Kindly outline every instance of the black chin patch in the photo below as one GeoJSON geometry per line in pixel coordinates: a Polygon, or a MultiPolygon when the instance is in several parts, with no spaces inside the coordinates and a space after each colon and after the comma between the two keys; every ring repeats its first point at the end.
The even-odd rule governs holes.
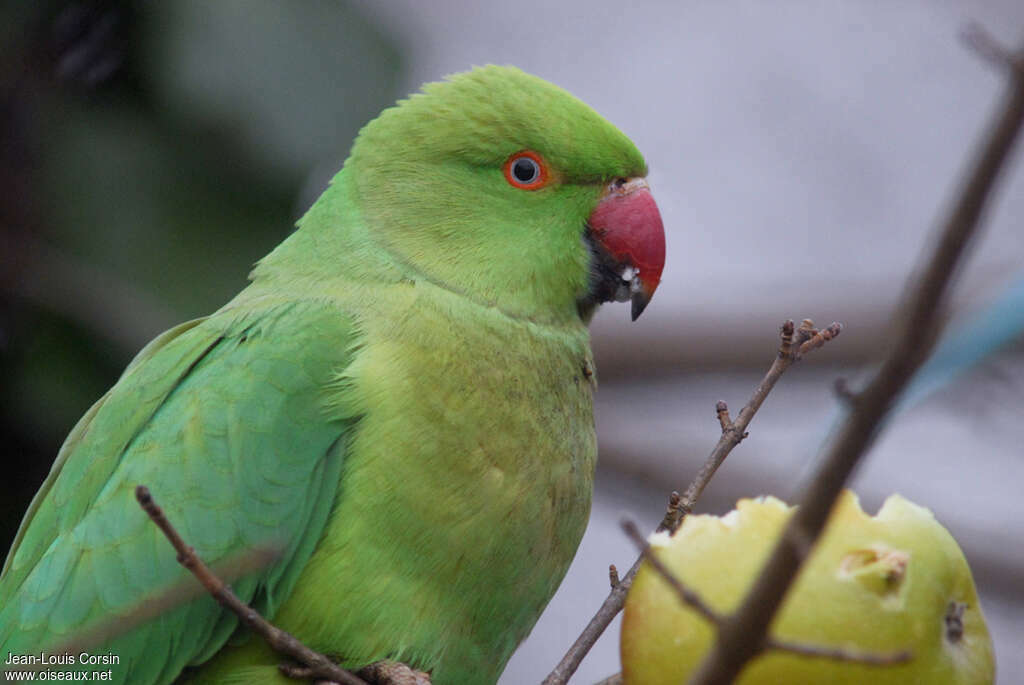
{"type": "Polygon", "coordinates": [[[577,299],[577,308],[582,321],[589,321],[599,304],[615,301],[615,295],[624,282],[621,276],[623,269],[628,265],[617,261],[608,254],[594,239],[589,226],[585,226],[582,238],[590,253],[590,265],[587,289],[583,296],[577,299]]]}

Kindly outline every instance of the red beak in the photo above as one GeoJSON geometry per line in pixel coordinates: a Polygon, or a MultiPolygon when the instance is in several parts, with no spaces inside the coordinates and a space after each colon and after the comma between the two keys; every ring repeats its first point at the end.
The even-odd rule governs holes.
{"type": "Polygon", "coordinates": [[[614,299],[621,301],[632,300],[632,320],[636,320],[650,301],[659,283],[665,260],[665,237],[660,213],[647,184],[643,178],[619,179],[608,186],[588,221],[593,237],[620,268],[627,272],[614,299]]]}

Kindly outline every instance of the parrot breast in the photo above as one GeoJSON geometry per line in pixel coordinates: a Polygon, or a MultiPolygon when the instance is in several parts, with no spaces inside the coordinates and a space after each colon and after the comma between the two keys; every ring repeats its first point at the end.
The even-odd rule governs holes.
{"type": "Polygon", "coordinates": [[[364,342],[345,379],[344,388],[356,395],[362,414],[346,459],[337,502],[320,544],[274,623],[321,651],[342,656],[344,664],[356,666],[382,659],[397,659],[432,672],[434,685],[494,683],[517,645],[526,636],[562,580],[588,521],[596,453],[592,408],[593,366],[586,329],[542,326],[475,303],[425,281],[392,285],[387,303],[364,321],[364,342]]]}

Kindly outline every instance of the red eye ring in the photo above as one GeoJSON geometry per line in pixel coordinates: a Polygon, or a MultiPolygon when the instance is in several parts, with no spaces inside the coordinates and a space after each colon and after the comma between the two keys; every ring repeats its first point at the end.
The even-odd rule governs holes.
{"type": "Polygon", "coordinates": [[[539,154],[530,150],[521,150],[511,155],[506,161],[503,167],[504,175],[508,183],[514,187],[525,190],[535,190],[547,185],[550,176],[547,164],[539,154]]]}

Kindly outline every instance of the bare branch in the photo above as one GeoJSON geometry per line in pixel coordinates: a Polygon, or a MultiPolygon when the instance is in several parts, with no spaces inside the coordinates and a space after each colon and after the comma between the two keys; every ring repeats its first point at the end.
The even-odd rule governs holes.
{"type": "Polygon", "coordinates": [[[842,401],[845,404],[851,404],[856,398],[856,394],[850,387],[849,382],[845,377],[840,377],[835,380],[833,389],[838,399],[842,401]]]}
{"type": "MultiPolygon", "coordinates": [[[[685,492],[678,508],[678,516],[667,529],[674,532],[681,523],[686,513],[690,512],[714,474],[734,447],[747,436],[746,430],[754,416],[785,371],[804,354],[813,350],[839,335],[842,329],[841,324],[834,323],[823,331],[813,330],[813,323],[807,318],[796,332],[792,320],[786,321],[780,329],[780,347],[775,360],[736,419],[727,427],[723,427],[722,436],[693,481],[685,492]],[[794,346],[798,352],[793,353],[794,346]]],[[[716,405],[716,411],[721,419],[720,405],[716,405]]],[[[726,406],[724,414],[729,413],[726,406]]]]}
{"type": "Polygon", "coordinates": [[[615,674],[602,680],[594,685],[623,685],[623,680],[621,674],[615,674]]]}
{"type": "Polygon", "coordinates": [[[641,558],[645,559],[672,588],[682,603],[693,609],[709,622],[717,626],[721,620],[720,614],[707,604],[699,594],[689,588],[669,569],[663,563],[652,551],[650,545],[641,533],[634,521],[624,520],[621,524],[624,531],[637,546],[640,550],[641,558]]]}
{"type": "MultiPolygon", "coordinates": [[[[729,419],[727,405],[723,402],[716,403],[716,415],[722,428],[720,439],[683,495],[673,492],[663,519],[657,530],[675,531],[691,511],[710,480],[733,448],[747,436],[746,428],[780,377],[805,352],[801,346],[820,334],[821,342],[805,349],[809,352],[839,334],[841,327],[838,323],[830,326],[827,334],[814,330],[810,320],[804,320],[799,337],[793,321],[788,320],[780,327],[780,344],[776,358],[735,421],[729,419]]],[[[612,589],[596,613],[564,656],[541,685],[565,685],[583,659],[624,605],[625,597],[644,557],[640,556],[628,571],[612,589]]]]}
{"type": "Polygon", "coordinates": [[[609,564],[609,575],[610,587],[613,589],[618,586],[621,581],[619,577],[618,570],[615,564],[609,564]]]}
{"type": "Polygon", "coordinates": [[[809,352],[822,346],[827,342],[839,335],[842,329],[842,323],[834,322],[827,327],[818,331],[813,332],[812,336],[800,345],[797,358],[800,358],[809,352]]]}
{"type": "Polygon", "coordinates": [[[1006,69],[1012,72],[1017,72],[1017,79],[1024,73],[1024,49],[1014,53],[1001,44],[982,26],[975,22],[971,22],[962,30],[961,37],[965,44],[979,56],[997,68],[1006,69]]]}
{"type": "MultiPolygon", "coordinates": [[[[81,631],[76,631],[73,637],[45,650],[49,652],[64,654],[76,654],[94,649],[141,626],[168,611],[205,594],[205,588],[190,577],[185,577],[157,593],[148,596],[145,600],[127,614],[109,614],[81,631]]],[[[219,579],[229,582],[264,568],[280,557],[281,549],[276,544],[244,550],[220,559],[211,570],[219,579]]]]}
{"type": "MultiPolygon", "coordinates": [[[[365,681],[340,667],[327,657],[310,649],[293,636],[269,623],[253,609],[240,600],[223,581],[219,579],[184,541],[153,499],[147,487],[140,484],[136,489],[136,498],[140,505],[168,539],[177,553],[177,560],[194,575],[216,601],[236,615],[243,624],[263,638],[274,650],[303,664],[302,677],[323,679],[346,685],[368,685],[365,681]]],[[[295,671],[287,666],[283,672],[295,671]]]]}
{"type": "Polygon", "coordinates": [[[764,647],[769,650],[777,650],[812,658],[819,658],[871,666],[884,666],[897,665],[909,662],[913,656],[911,650],[904,650],[888,653],[876,653],[851,649],[842,647],[827,647],[780,640],[769,638],[764,647]]]}
{"type": "Polygon", "coordinates": [[[747,662],[763,650],[768,627],[807,554],[824,527],[835,500],[852,471],[873,440],[886,413],[933,346],[951,278],[978,227],[987,201],[1024,120],[1024,70],[1013,66],[1011,86],[979,149],[923,272],[914,282],[904,308],[903,325],[890,354],[866,388],[850,404],[850,411],[765,566],[736,613],[723,621],[714,645],[692,681],[703,685],[732,682],[747,662]]]}
{"type": "Polygon", "coordinates": [[[559,663],[545,679],[541,685],[564,685],[575,672],[582,660],[597,641],[614,618],[622,609],[626,596],[643,558],[638,558],[626,574],[611,591],[594,616],[559,663]]]}
{"type": "Polygon", "coordinates": [[[731,427],[732,422],[726,402],[720,400],[716,404],[716,415],[719,421],[723,434],[731,427]]]}
{"type": "MultiPolygon", "coordinates": [[[[669,530],[680,516],[680,509],[682,502],[682,498],[678,491],[672,491],[669,497],[669,501],[667,506],[665,515],[657,527],[657,531],[669,530]]],[[[681,515],[689,514],[688,510],[681,515]]],[[[724,405],[724,402],[719,402],[719,405],[724,405]]]]}

